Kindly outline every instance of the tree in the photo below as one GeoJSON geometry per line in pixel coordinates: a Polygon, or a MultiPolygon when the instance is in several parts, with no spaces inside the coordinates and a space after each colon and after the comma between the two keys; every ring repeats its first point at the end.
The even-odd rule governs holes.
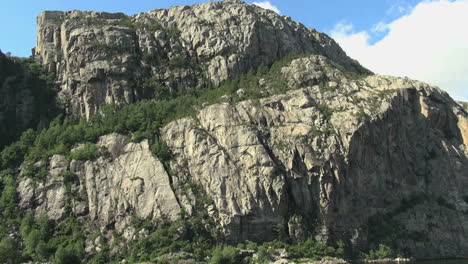
{"type": "Polygon", "coordinates": [[[78,264],[80,263],[80,259],[72,250],[65,248],[62,246],[60,246],[55,253],[54,264],[78,264]]]}
{"type": "Polygon", "coordinates": [[[151,148],[152,151],[155,155],[157,157],[163,162],[169,161],[171,158],[171,153],[169,148],[165,142],[156,138],[151,148]]]}
{"type": "Polygon", "coordinates": [[[32,229],[34,224],[34,216],[32,212],[30,211],[22,218],[20,228],[20,233],[24,240],[27,236],[28,236],[32,229]]]}
{"type": "Polygon", "coordinates": [[[212,264],[232,264],[241,263],[241,260],[238,249],[235,248],[230,246],[225,246],[227,247],[216,247],[213,251],[211,259],[209,263],[212,264]]]}
{"type": "Polygon", "coordinates": [[[17,251],[18,246],[16,242],[13,238],[9,237],[4,237],[0,242],[0,263],[18,263],[19,261],[19,254],[18,249],[17,251]]]}
{"type": "Polygon", "coordinates": [[[378,249],[376,250],[370,250],[368,254],[365,254],[365,258],[368,259],[372,260],[390,258],[393,254],[391,248],[383,244],[380,244],[378,249]]]}
{"type": "Polygon", "coordinates": [[[37,259],[41,261],[43,260],[47,260],[49,256],[49,251],[46,243],[42,240],[40,240],[35,249],[35,254],[37,259]]]}
{"type": "Polygon", "coordinates": [[[33,229],[27,236],[24,240],[25,249],[24,250],[26,254],[32,257],[34,257],[36,252],[36,248],[40,241],[42,241],[41,234],[39,230],[35,229],[33,229]]]}
{"type": "Polygon", "coordinates": [[[5,186],[2,192],[0,199],[0,211],[4,219],[12,219],[16,218],[18,213],[17,202],[16,185],[14,179],[10,176],[5,179],[5,186]]]}

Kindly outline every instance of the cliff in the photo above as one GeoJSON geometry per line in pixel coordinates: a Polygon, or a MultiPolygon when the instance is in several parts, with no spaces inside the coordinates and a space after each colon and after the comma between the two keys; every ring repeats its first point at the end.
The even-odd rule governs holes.
{"type": "MultiPolygon", "coordinates": [[[[468,244],[464,231],[468,217],[467,194],[463,187],[468,179],[467,170],[468,117],[466,111],[444,92],[427,84],[406,79],[383,76],[369,76],[355,81],[333,67],[326,57],[314,55],[294,60],[280,71],[287,80],[287,93],[258,100],[247,100],[233,105],[228,103],[215,104],[201,109],[195,117],[176,120],[161,128],[161,136],[174,154],[167,167],[152,155],[147,140],[137,143],[127,143],[128,137],[116,134],[101,137],[96,145],[106,147],[110,154],[90,161],[72,161],[68,165],[63,155],[55,155],[45,165],[49,175],[45,183],[34,186],[28,177],[19,182],[20,207],[26,209],[35,204],[36,215],[47,214],[51,219],[60,220],[65,217],[65,185],[58,176],[60,172],[70,170],[78,177],[72,188],[85,195],[72,203],[75,215],[87,217],[102,229],[112,226],[118,232],[133,236],[128,230],[133,215],[146,219],[177,219],[182,210],[192,214],[197,192],[207,193],[213,201],[204,208],[221,229],[224,239],[233,242],[273,240],[276,234],[274,229],[283,222],[290,238],[299,240],[312,234],[321,241],[347,241],[357,248],[380,243],[394,243],[400,253],[423,258],[454,257],[467,257],[464,249],[468,244]],[[311,222],[315,223],[312,230],[306,230],[311,222]],[[185,188],[189,182],[193,188],[185,188]]],[[[263,89],[268,90],[273,84],[264,79],[263,89]]]]}
{"type": "Polygon", "coordinates": [[[206,86],[211,84],[215,85],[262,65],[268,65],[287,55],[307,53],[321,54],[331,58],[348,70],[358,72],[366,72],[357,62],[350,59],[332,39],[325,35],[273,12],[239,1],[209,2],[192,6],[179,6],[164,10],[153,10],[132,16],[99,12],[77,11],[64,12],[48,11],[41,13],[38,17],[36,56],[51,71],[56,73],[60,96],[67,105],[69,112],[89,117],[98,110],[102,104],[124,104],[133,103],[146,98],[161,98],[166,92],[184,94],[188,90],[206,86]]]}
{"type": "MultiPolygon", "coordinates": [[[[7,208],[17,207],[22,218],[27,211],[39,219],[44,216],[57,226],[52,233],[70,240],[51,243],[56,259],[61,247],[78,256],[113,256],[125,253],[131,261],[159,261],[162,254],[186,252],[198,261],[207,260],[201,251],[205,244],[263,242],[277,239],[294,244],[311,238],[326,245],[345,247],[352,254],[377,248],[381,244],[389,245],[395,254],[420,258],[466,258],[468,214],[468,115],[466,104],[454,101],[447,93],[437,87],[407,78],[375,75],[347,56],[331,38],[276,13],[234,0],[144,12],[133,16],[88,11],[44,12],[38,16],[38,38],[34,58],[56,76],[55,83],[59,99],[69,115],[55,120],[32,140],[23,139],[3,150],[0,160],[3,198],[8,187],[15,188],[17,196],[9,207],[4,205],[8,199],[0,199],[0,211],[4,217],[7,208]],[[199,250],[176,242],[190,240],[199,250]],[[161,241],[172,243],[170,247],[160,246],[161,241]]],[[[27,237],[22,224],[11,234],[27,237]]],[[[34,260],[40,253],[27,253],[34,260]]]]}

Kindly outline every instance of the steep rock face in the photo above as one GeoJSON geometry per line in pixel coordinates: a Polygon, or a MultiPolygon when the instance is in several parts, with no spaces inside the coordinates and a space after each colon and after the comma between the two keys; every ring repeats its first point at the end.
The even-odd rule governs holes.
{"type": "MultiPolygon", "coordinates": [[[[178,202],[171,188],[169,177],[160,161],[151,154],[147,141],[139,143],[130,143],[122,147],[121,151],[111,162],[107,159],[100,158],[93,162],[86,162],[80,166],[76,164],[72,169],[79,177],[83,176],[85,180],[89,207],[90,218],[97,221],[100,226],[104,226],[115,223],[115,227],[120,233],[128,223],[132,213],[143,219],[160,219],[165,218],[171,220],[176,219],[180,209],[178,202]]],[[[102,140],[113,143],[113,139],[104,138],[102,140]]]]}
{"type": "MultiPolygon", "coordinates": [[[[180,164],[187,162],[190,175],[198,180],[215,199],[222,223],[233,240],[264,239],[271,234],[281,218],[286,219],[299,211],[302,216],[315,215],[321,220],[316,229],[319,239],[349,240],[357,246],[384,241],[397,243],[399,250],[421,257],[466,256],[461,249],[467,246],[465,235],[467,200],[463,187],[468,179],[466,112],[444,93],[423,83],[390,77],[373,76],[357,82],[341,79],[338,90],[322,93],[317,85],[260,101],[260,106],[248,101],[232,106],[227,104],[210,106],[200,112],[197,123],[193,120],[182,120],[169,125],[165,130],[166,139],[177,155],[180,164]],[[384,234],[381,230],[392,224],[391,229],[384,234]]],[[[307,59],[293,62],[291,68],[284,69],[285,73],[294,72],[291,81],[302,75],[294,65],[307,65],[307,59]]],[[[307,77],[321,73],[308,72],[307,77]]],[[[328,82],[332,87],[337,83],[328,82]]]]}
{"type": "MultiPolygon", "coordinates": [[[[398,252],[416,257],[466,257],[468,242],[465,229],[468,223],[468,194],[464,187],[468,180],[468,112],[440,89],[417,81],[386,76],[372,76],[356,79],[334,67],[330,59],[314,55],[293,61],[281,70],[287,81],[288,93],[258,100],[246,100],[236,104],[225,103],[208,106],[200,110],[196,118],[184,118],[166,125],[160,133],[171,150],[173,158],[165,167],[149,151],[146,141],[126,144],[123,136],[113,135],[103,137],[98,144],[107,148],[111,155],[87,162],[71,161],[70,168],[79,178],[71,189],[87,189],[86,214],[98,227],[123,231],[131,214],[155,220],[162,217],[176,219],[181,209],[191,213],[193,194],[181,191],[187,183],[197,186],[197,192],[207,193],[213,202],[204,209],[218,224],[227,241],[236,242],[248,240],[263,241],[273,239],[278,228],[285,228],[292,240],[312,235],[323,241],[345,241],[357,249],[380,243],[392,243],[398,252]]],[[[61,215],[59,203],[44,203],[46,197],[61,195],[60,184],[52,186],[58,158],[54,157],[49,163],[50,184],[39,194],[32,194],[25,178],[18,188],[23,208],[34,207],[38,215],[45,207],[50,217],[61,215]]],[[[263,79],[264,89],[274,84],[263,79]]]]}
{"type": "Polygon", "coordinates": [[[20,207],[24,209],[33,208],[37,215],[47,215],[50,219],[58,221],[66,217],[67,199],[73,198],[69,203],[71,211],[78,216],[86,216],[96,226],[103,228],[114,229],[122,233],[129,225],[130,219],[134,216],[144,219],[162,219],[175,220],[180,212],[179,202],[171,188],[170,179],[161,162],[152,155],[146,140],[139,143],[124,143],[128,138],[122,135],[112,134],[100,138],[98,145],[106,148],[109,154],[101,157],[96,160],[83,162],[74,160],[68,163],[63,155],[54,155],[47,164],[36,164],[35,166],[47,166],[48,174],[45,182],[34,182],[28,178],[23,178],[18,185],[18,190],[20,198],[20,207]],[[74,177],[70,187],[65,186],[62,173],[67,171],[72,172],[74,177]]]}
{"type": "Polygon", "coordinates": [[[325,35],[283,16],[240,1],[209,2],[192,6],[179,6],[164,10],[154,10],[129,17],[120,13],[114,14],[98,12],[72,11],[67,12],[45,11],[38,16],[38,35],[35,53],[50,70],[57,73],[60,95],[70,112],[88,117],[97,111],[101,105],[111,103],[130,103],[153,96],[157,98],[168,92],[182,92],[186,89],[205,86],[211,84],[217,85],[222,81],[260,66],[270,64],[276,60],[290,54],[311,53],[325,55],[349,71],[360,72],[366,71],[356,62],[348,57],[332,39],[325,35]]]}

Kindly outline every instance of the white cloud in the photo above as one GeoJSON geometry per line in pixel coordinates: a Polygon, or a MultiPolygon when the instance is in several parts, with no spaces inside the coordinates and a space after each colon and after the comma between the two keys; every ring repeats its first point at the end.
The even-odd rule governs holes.
{"type": "Polygon", "coordinates": [[[436,85],[449,92],[455,99],[468,100],[468,36],[466,29],[468,22],[468,0],[451,1],[447,0],[439,0],[435,1],[425,1],[420,3],[407,14],[387,24],[380,23],[368,31],[355,32],[351,23],[339,23],[331,32],[331,36],[340,44],[347,54],[361,62],[364,66],[377,73],[400,76],[406,76],[436,85]],[[379,41],[373,44],[369,44],[372,34],[383,31],[388,31],[387,35],[379,41]]]}
{"type": "Polygon", "coordinates": [[[268,9],[273,11],[279,14],[281,13],[280,10],[269,1],[264,1],[260,2],[254,2],[251,4],[256,5],[265,9],[268,9]]]}
{"type": "Polygon", "coordinates": [[[389,25],[383,22],[379,22],[379,23],[373,26],[371,30],[371,31],[375,33],[380,32],[385,32],[389,30],[389,25]]]}
{"type": "Polygon", "coordinates": [[[397,2],[390,7],[387,11],[387,15],[392,15],[397,14],[402,15],[411,12],[412,8],[412,6],[404,1],[405,0],[398,0],[397,2]]]}

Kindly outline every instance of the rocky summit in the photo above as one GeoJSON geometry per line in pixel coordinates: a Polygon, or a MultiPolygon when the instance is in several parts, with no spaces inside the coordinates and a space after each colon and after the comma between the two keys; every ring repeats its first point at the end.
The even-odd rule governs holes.
{"type": "MultiPolygon", "coordinates": [[[[90,11],[45,11],[38,16],[37,44],[30,59],[22,62],[21,76],[14,72],[2,79],[2,99],[13,79],[36,74],[41,66],[43,88],[56,94],[49,96],[60,108],[46,112],[62,114],[41,119],[41,125],[28,121],[33,117],[21,115],[18,121],[25,120],[22,130],[28,129],[2,149],[0,159],[2,186],[0,213],[9,223],[0,233],[11,237],[0,242],[0,258],[4,241],[15,240],[22,247],[22,260],[61,260],[62,255],[94,261],[179,261],[193,263],[206,261],[206,245],[238,245],[243,262],[263,263],[279,259],[300,261],[328,255],[349,259],[375,256],[425,258],[468,258],[468,235],[468,116],[467,103],[455,101],[441,89],[418,81],[374,74],[346,55],[333,39],[286,17],[237,0],[230,0],[153,10],[132,16],[90,11]],[[33,230],[46,235],[31,242],[33,230]]],[[[34,93],[28,92],[22,103],[10,105],[8,109],[27,109],[33,105],[34,93]]],[[[212,261],[220,254],[229,255],[227,246],[213,250],[212,261]]],[[[0,120],[7,112],[0,107],[0,120]]]]}
{"type": "Polygon", "coordinates": [[[56,73],[60,97],[65,102],[70,113],[74,113],[89,117],[105,104],[133,103],[142,99],[159,97],[153,89],[140,81],[149,78],[171,90],[181,92],[211,84],[218,85],[223,81],[262,65],[268,65],[289,54],[304,54],[311,53],[325,55],[348,70],[356,72],[365,70],[349,58],[333,40],[324,34],[270,11],[238,1],[223,1],[211,2],[193,6],[179,6],[164,10],[154,10],[129,17],[123,14],[82,11],[58,12],[44,12],[39,15],[37,21],[38,34],[35,55],[49,71],[56,73]]]}

